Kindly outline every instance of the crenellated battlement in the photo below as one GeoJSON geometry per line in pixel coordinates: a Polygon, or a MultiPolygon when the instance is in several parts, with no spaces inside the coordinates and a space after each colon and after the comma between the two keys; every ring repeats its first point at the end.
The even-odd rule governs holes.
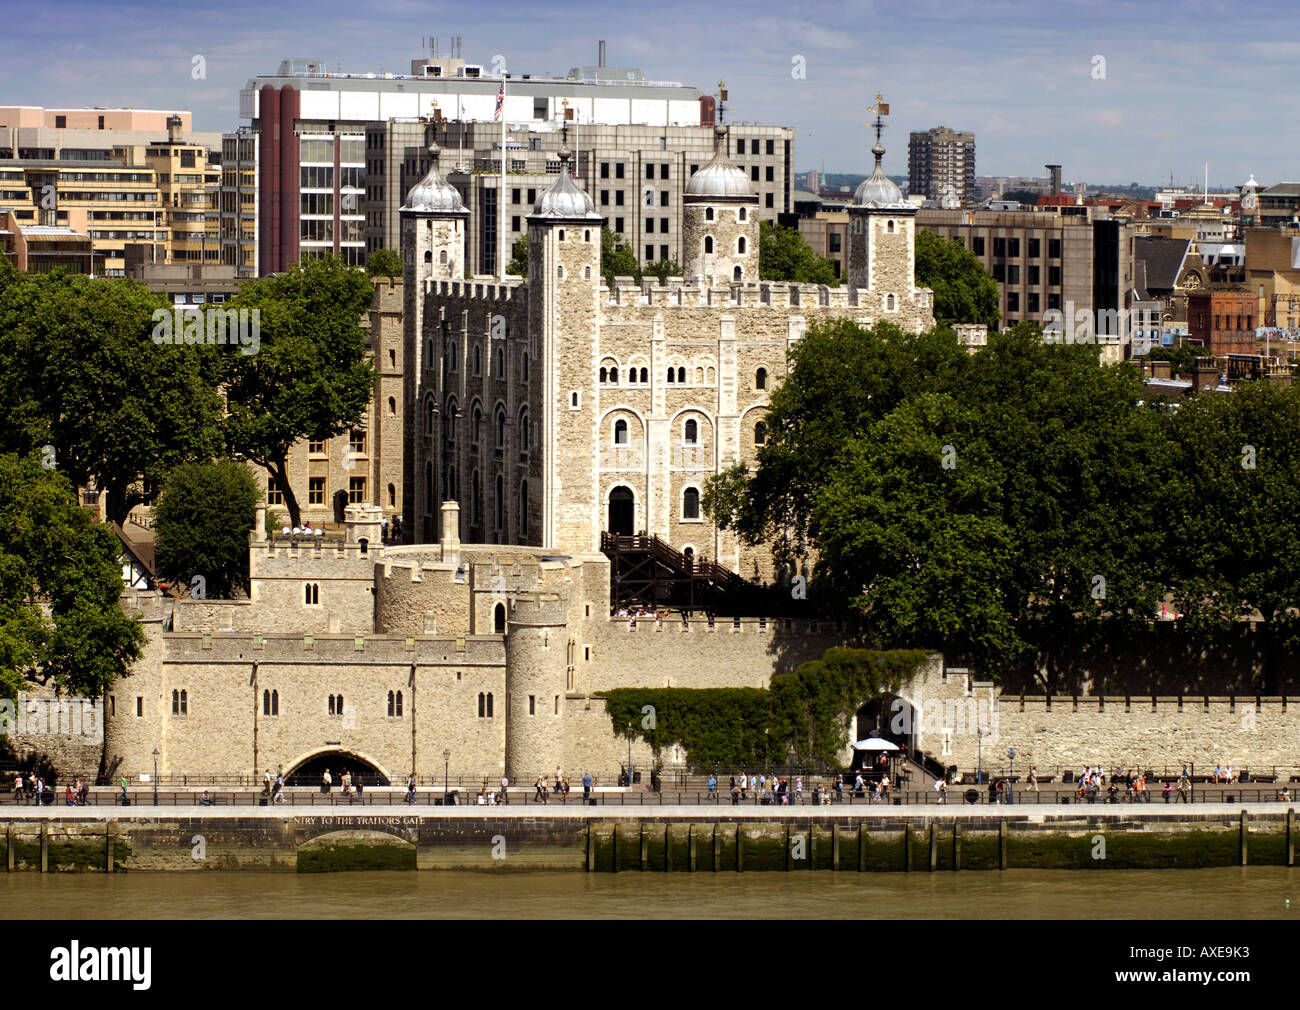
{"type": "MultiPolygon", "coordinates": [[[[710,286],[697,279],[670,278],[665,284],[659,285],[648,279],[639,284],[631,278],[616,278],[613,288],[602,287],[606,305],[623,307],[690,308],[771,308],[781,310],[799,309],[808,311],[857,309],[875,312],[880,311],[880,296],[865,289],[834,288],[823,285],[758,282],[710,286]]],[[[928,307],[933,299],[931,289],[918,289],[916,296],[919,307],[928,307]]]]}
{"type": "Polygon", "coordinates": [[[283,634],[177,632],[163,635],[163,664],[277,664],[319,667],[330,664],[401,665],[501,665],[506,660],[501,636],[465,635],[283,634]]]}
{"type": "Polygon", "coordinates": [[[471,280],[426,280],[425,285],[425,295],[437,295],[441,297],[511,303],[517,300],[522,301],[527,298],[527,282],[522,278],[509,277],[504,283],[494,278],[479,276],[471,280]]]}

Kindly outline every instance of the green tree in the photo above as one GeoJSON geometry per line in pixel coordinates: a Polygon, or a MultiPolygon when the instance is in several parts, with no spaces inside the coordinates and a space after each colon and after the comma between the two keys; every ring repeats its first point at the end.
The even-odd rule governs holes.
{"type": "Polygon", "coordinates": [[[0,265],[0,450],[24,454],[50,445],[57,465],[78,487],[93,483],[102,493],[108,519],[119,523],[155,489],[169,469],[184,462],[212,457],[221,447],[217,354],[216,347],[156,344],[151,337],[161,315],[172,320],[169,303],[134,282],[72,276],[62,273],[19,275],[5,262],[0,265]]]}
{"type": "Polygon", "coordinates": [[[331,256],[295,265],[289,271],[246,284],[235,301],[236,307],[261,310],[261,345],[256,355],[231,355],[224,359],[229,416],[223,424],[231,453],[265,468],[282,492],[292,525],[300,525],[301,509],[288,479],[287,460],[291,447],[301,439],[323,440],[354,429],[364,418],[373,393],[375,372],[366,350],[366,337],[359,321],[372,302],[373,291],[366,273],[331,256]]]}
{"type": "Polygon", "coordinates": [[[642,275],[656,277],[662,285],[670,277],[682,277],[682,268],[676,259],[654,261],[643,268],[642,275]]]}
{"type": "Polygon", "coordinates": [[[934,292],[934,318],[939,325],[984,324],[993,330],[1000,319],[998,286],[996,282],[976,256],[955,240],[943,238],[924,228],[917,228],[915,239],[915,281],[918,287],[930,287],[934,292]]]}
{"type": "Polygon", "coordinates": [[[835,274],[834,263],[829,259],[818,256],[797,229],[783,227],[765,220],[760,223],[760,279],[815,284],[837,287],[841,281],[835,274]]]}
{"type": "Polygon", "coordinates": [[[639,282],[642,275],[641,269],[634,252],[619,236],[606,226],[601,227],[601,274],[608,286],[613,286],[614,278],[620,276],[631,276],[639,282]]]}
{"type": "Polygon", "coordinates": [[[79,505],[76,490],[62,472],[44,468],[38,456],[0,455],[0,696],[13,697],[26,681],[52,685],[62,692],[97,697],[116,679],[126,675],[142,651],[145,636],[138,621],[127,616],[117,603],[123,587],[119,542],[108,526],[97,523],[79,505]]]}
{"type": "Polygon", "coordinates": [[[528,236],[521,236],[512,243],[512,257],[507,265],[506,274],[528,278],[528,236]]]}
{"type": "Polygon", "coordinates": [[[401,278],[403,274],[403,263],[401,255],[398,251],[386,248],[377,250],[368,257],[366,267],[368,273],[372,277],[401,278]]]}
{"type": "Polygon", "coordinates": [[[1205,348],[1197,345],[1187,344],[1170,348],[1160,347],[1151,349],[1145,356],[1147,360],[1155,360],[1168,361],[1172,363],[1172,372],[1175,376],[1182,375],[1190,375],[1195,366],[1197,357],[1205,356],[1205,348]]]}
{"type": "Polygon", "coordinates": [[[250,528],[254,526],[259,490],[246,465],[232,459],[218,462],[181,465],[167,476],[155,510],[156,556],[159,573],[179,584],[194,588],[194,576],[201,576],[202,593],[208,598],[229,599],[236,587],[246,586],[250,528]]]}

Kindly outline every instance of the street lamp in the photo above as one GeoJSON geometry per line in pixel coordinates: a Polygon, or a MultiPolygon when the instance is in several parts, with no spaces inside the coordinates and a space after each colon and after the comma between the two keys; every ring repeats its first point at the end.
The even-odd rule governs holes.
{"type": "Polygon", "coordinates": [[[443,806],[447,805],[449,793],[449,767],[450,749],[444,749],[445,774],[444,783],[444,793],[443,806]]]}
{"type": "Polygon", "coordinates": [[[632,771],[631,748],[634,731],[633,723],[629,722],[626,726],[628,746],[628,754],[626,770],[626,775],[627,785],[630,790],[632,782],[632,771]]]}
{"type": "Polygon", "coordinates": [[[156,748],[152,751],[154,760],[153,771],[153,805],[158,806],[157,765],[160,751],[156,748]]]}
{"type": "Polygon", "coordinates": [[[977,786],[982,785],[982,727],[977,727],[977,786]]]}
{"type": "Polygon", "coordinates": [[[789,775],[787,782],[786,794],[788,803],[793,804],[793,790],[794,784],[793,767],[793,763],[796,752],[793,742],[789,747],[788,751],[789,771],[789,775]]]}
{"type": "Polygon", "coordinates": [[[1014,803],[1013,787],[1014,783],[1014,764],[1015,750],[1012,746],[1008,752],[1010,764],[1010,774],[1007,786],[1008,805],[1014,803]]]}

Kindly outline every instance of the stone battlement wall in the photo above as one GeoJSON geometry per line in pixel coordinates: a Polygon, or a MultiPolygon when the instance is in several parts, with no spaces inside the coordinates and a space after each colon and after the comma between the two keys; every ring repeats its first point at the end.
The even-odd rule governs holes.
{"type": "Polygon", "coordinates": [[[477,277],[470,281],[454,280],[425,280],[425,295],[435,295],[443,299],[449,298],[495,302],[509,304],[521,301],[526,304],[528,292],[526,281],[521,278],[508,278],[504,283],[492,278],[477,277]]]}

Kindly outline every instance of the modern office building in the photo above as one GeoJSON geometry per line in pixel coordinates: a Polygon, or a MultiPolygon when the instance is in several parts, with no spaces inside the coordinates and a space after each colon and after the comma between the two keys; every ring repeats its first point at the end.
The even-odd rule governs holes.
{"type": "Polygon", "coordinates": [[[942,126],[922,132],[911,132],[909,143],[909,194],[937,201],[950,194],[964,205],[973,204],[977,198],[975,175],[975,139],[973,133],[960,133],[942,126]]]}
{"type": "MultiPolygon", "coordinates": [[[[566,77],[541,78],[510,72],[495,58],[490,68],[457,58],[413,59],[410,74],[332,74],[322,60],[285,59],[275,74],[250,79],[240,95],[240,112],[256,140],[257,224],[254,242],[258,274],[273,273],[300,259],[332,252],[355,264],[365,261],[368,228],[395,227],[397,203],[381,197],[385,225],[366,224],[367,162],[385,160],[382,190],[395,193],[390,177],[396,146],[376,148],[368,125],[397,120],[438,122],[452,120],[496,126],[496,157],[500,158],[500,124],[494,113],[504,83],[502,117],[507,125],[524,128],[566,122],[574,126],[640,126],[658,129],[713,124],[715,100],[681,83],[647,80],[643,72],[633,68],[573,67],[566,77]]],[[[241,265],[249,255],[246,238],[222,232],[227,261],[241,265]]],[[[405,147],[399,130],[391,144],[405,147]]],[[[238,218],[231,216],[222,220],[233,228],[238,218]]]]}

